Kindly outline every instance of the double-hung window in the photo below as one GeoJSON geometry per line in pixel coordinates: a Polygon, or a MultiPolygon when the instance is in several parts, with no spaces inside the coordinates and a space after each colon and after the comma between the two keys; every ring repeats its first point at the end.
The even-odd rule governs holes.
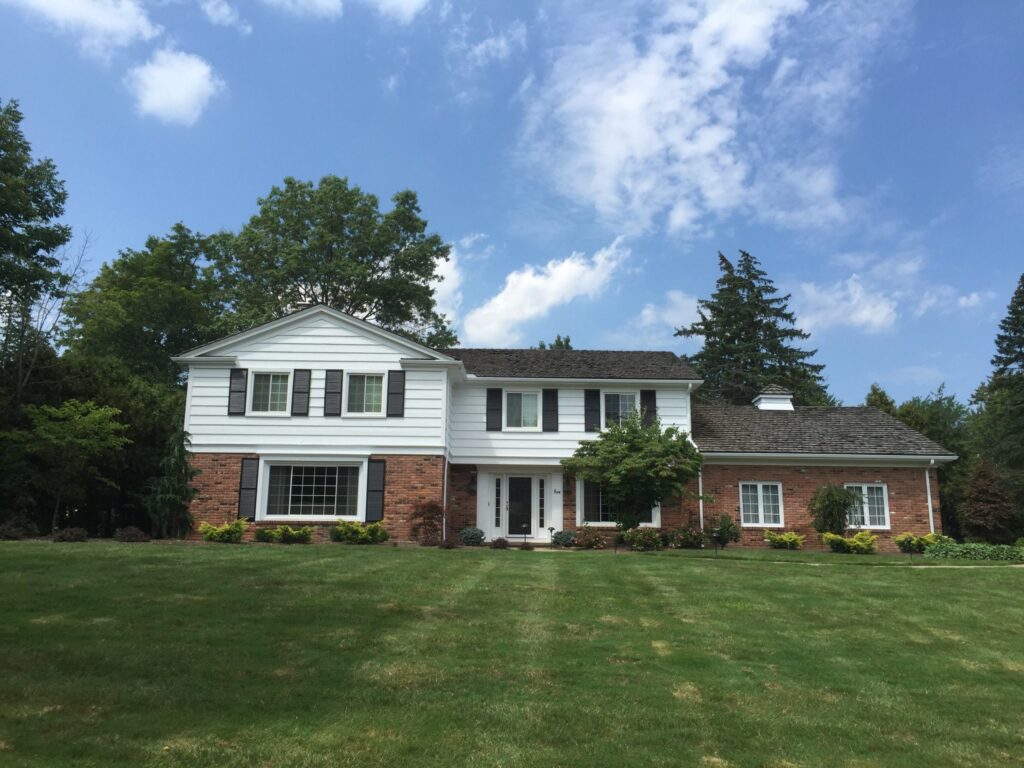
{"type": "Polygon", "coordinates": [[[606,427],[612,424],[621,424],[629,415],[637,410],[637,393],[624,393],[606,392],[604,396],[604,423],[606,427]]]}
{"type": "MultiPolygon", "coordinates": [[[[581,504],[581,513],[580,517],[583,524],[614,525],[616,521],[601,484],[585,481],[582,483],[581,504]]],[[[654,508],[640,516],[639,523],[644,524],[654,524],[654,508]]]]}
{"type": "Polygon", "coordinates": [[[886,529],[890,527],[886,484],[870,484],[848,483],[845,487],[857,493],[860,498],[859,503],[855,503],[848,512],[848,523],[851,528],[886,529]]]}
{"type": "Polygon", "coordinates": [[[269,474],[266,512],[267,516],[354,517],[358,512],[359,467],[347,465],[275,465],[269,465],[269,474]]]}
{"type": "Polygon", "coordinates": [[[289,373],[254,373],[252,381],[252,394],[250,406],[250,413],[287,413],[289,378],[289,373]]]}
{"type": "Polygon", "coordinates": [[[505,429],[539,430],[539,394],[535,392],[525,392],[505,391],[505,429]]]}
{"type": "Polygon", "coordinates": [[[741,523],[745,526],[768,527],[783,527],[782,489],[781,484],[776,482],[741,482],[740,490],[741,523]]]}
{"type": "Polygon", "coordinates": [[[377,415],[383,413],[383,375],[377,374],[349,374],[348,381],[347,414],[364,414],[377,415]]]}

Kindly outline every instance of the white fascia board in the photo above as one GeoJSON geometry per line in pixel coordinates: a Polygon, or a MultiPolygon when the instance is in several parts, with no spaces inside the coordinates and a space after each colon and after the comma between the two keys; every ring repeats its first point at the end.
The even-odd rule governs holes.
{"type": "Polygon", "coordinates": [[[475,465],[479,467],[488,466],[492,468],[497,467],[561,467],[561,459],[555,458],[540,458],[527,456],[517,457],[499,457],[489,456],[485,457],[463,456],[452,456],[448,459],[452,465],[475,465]]]}
{"type": "Polygon", "coordinates": [[[324,315],[354,327],[367,334],[385,339],[432,359],[441,360],[453,359],[425,346],[375,325],[324,305],[319,305],[295,312],[244,331],[224,337],[208,344],[187,351],[178,357],[182,359],[191,359],[202,356],[208,356],[219,349],[249,340],[265,333],[279,329],[284,326],[320,315],[324,315]]]}
{"type": "Polygon", "coordinates": [[[724,452],[711,452],[701,451],[705,464],[713,465],[761,464],[808,465],[826,466],[830,465],[841,466],[929,466],[933,463],[947,463],[955,461],[957,457],[945,455],[925,456],[913,455],[823,454],[776,453],[724,452]]]}
{"type": "Polygon", "coordinates": [[[467,374],[466,378],[468,382],[499,385],[504,384],[517,384],[526,383],[539,385],[548,384],[563,384],[574,385],[589,384],[608,387],[634,386],[638,388],[649,388],[653,386],[694,387],[701,385],[702,380],[679,379],[604,379],[561,377],[483,377],[472,374],[467,374]]]}

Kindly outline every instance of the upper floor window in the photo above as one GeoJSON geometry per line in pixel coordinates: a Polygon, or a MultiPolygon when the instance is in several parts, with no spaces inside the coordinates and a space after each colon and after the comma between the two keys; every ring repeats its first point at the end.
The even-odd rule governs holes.
{"type": "Polygon", "coordinates": [[[887,496],[887,488],[885,484],[870,484],[848,483],[845,487],[856,492],[860,497],[860,503],[853,505],[848,514],[848,523],[851,528],[868,528],[889,529],[889,512],[887,496]]]}
{"type": "Polygon", "coordinates": [[[383,385],[384,377],[380,374],[349,374],[348,382],[347,412],[351,414],[383,414],[383,385]]]}
{"type": "Polygon", "coordinates": [[[780,483],[770,482],[745,482],[740,484],[741,522],[746,526],[763,526],[770,527],[783,525],[782,499],[782,488],[780,483]]]}
{"type": "Polygon", "coordinates": [[[604,396],[604,423],[606,427],[612,424],[620,424],[633,412],[637,411],[637,393],[624,393],[606,392],[604,396]]]}
{"type": "Polygon", "coordinates": [[[250,410],[254,413],[285,413],[287,409],[289,377],[289,373],[254,373],[253,377],[252,396],[250,410]]]}
{"type": "Polygon", "coordinates": [[[505,392],[505,426],[509,429],[537,429],[539,425],[539,394],[535,392],[510,392],[505,392]]]}

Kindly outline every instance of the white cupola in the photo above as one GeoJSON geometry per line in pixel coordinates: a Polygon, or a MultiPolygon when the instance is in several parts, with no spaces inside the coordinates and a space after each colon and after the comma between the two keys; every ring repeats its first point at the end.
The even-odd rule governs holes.
{"type": "Polygon", "coordinates": [[[777,385],[769,385],[762,390],[753,400],[753,405],[761,410],[786,410],[790,411],[794,410],[792,402],[792,393],[784,388],[777,385]]]}

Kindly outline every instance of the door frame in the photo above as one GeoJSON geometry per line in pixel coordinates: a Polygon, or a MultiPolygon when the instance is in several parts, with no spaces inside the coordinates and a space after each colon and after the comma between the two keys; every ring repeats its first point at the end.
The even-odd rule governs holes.
{"type": "Polygon", "coordinates": [[[489,539],[504,537],[514,541],[529,541],[546,544],[550,539],[549,526],[560,532],[563,528],[563,477],[560,467],[540,465],[479,465],[476,489],[477,526],[483,530],[489,539]],[[530,535],[516,534],[510,536],[508,532],[507,493],[509,477],[530,478],[532,491],[531,530],[530,535]],[[500,524],[495,526],[496,484],[500,486],[501,507],[500,524]],[[543,486],[544,526],[540,526],[540,514],[541,482],[543,486]]]}

